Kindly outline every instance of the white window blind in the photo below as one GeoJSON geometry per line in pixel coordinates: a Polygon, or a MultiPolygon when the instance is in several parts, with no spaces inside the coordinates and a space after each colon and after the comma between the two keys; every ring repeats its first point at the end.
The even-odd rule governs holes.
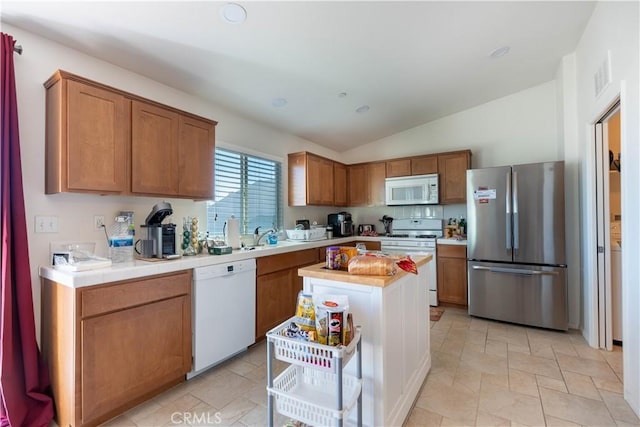
{"type": "Polygon", "coordinates": [[[283,222],[281,203],[281,163],[279,162],[216,147],[215,154],[214,185],[215,192],[214,201],[208,202],[207,209],[207,229],[211,235],[222,235],[225,222],[232,214],[240,220],[240,233],[245,234],[251,234],[259,225],[265,231],[273,226],[280,229],[283,222]]]}

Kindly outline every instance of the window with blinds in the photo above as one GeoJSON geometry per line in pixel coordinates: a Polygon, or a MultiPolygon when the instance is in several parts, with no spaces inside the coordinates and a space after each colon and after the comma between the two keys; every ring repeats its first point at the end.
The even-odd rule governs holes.
{"type": "Polygon", "coordinates": [[[207,207],[207,229],[212,236],[222,236],[225,222],[232,214],[240,220],[240,234],[251,234],[259,225],[264,231],[273,227],[280,229],[283,222],[283,215],[281,205],[281,163],[279,162],[216,147],[215,154],[214,201],[208,202],[207,207]]]}

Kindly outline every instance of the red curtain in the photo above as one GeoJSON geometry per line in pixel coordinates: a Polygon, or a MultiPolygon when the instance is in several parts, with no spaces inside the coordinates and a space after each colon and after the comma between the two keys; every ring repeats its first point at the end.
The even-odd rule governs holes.
{"type": "Polygon", "coordinates": [[[0,172],[1,198],[0,202],[1,230],[1,264],[0,325],[0,381],[1,387],[0,424],[4,426],[47,426],[53,415],[53,404],[51,399],[47,367],[40,354],[36,340],[26,222],[22,179],[14,66],[13,60],[15,40],[9,35],[2,33],[0,58],[1,66],[1,151],[0,172]]]}

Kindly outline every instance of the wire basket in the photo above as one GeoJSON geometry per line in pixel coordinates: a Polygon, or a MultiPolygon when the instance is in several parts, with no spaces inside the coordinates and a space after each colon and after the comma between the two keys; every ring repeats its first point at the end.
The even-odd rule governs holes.
{"type": "Polygon", "coordinates": [[[337,374],[319,371],[315,368],[296,365],[291,365],[273,381],[273,387],[267,389],[274,397],[277,410],[280,414],[290,417],[307,424],[317,426],[337,426],[340,420],[346,419],[357,401],[361,388],[361,380],[348,375],[342,375],[342,410],[337,409],[336,390],[337,374]]]}
{"type": "Polygon", "coordinates": [[[349,361],[356,351],[357,344],[360,339],[360,327],[356,327],[353,339],[348,346],[330,346],[288,337],[283,334],[294,319],[289,319],[267,333],[267,339],[274,344],[274,357],[279,360],[298,365],[307,366],[326,372],[336,373],[338,369],[336,359],[342,359],[343,368],[349,361]]]}

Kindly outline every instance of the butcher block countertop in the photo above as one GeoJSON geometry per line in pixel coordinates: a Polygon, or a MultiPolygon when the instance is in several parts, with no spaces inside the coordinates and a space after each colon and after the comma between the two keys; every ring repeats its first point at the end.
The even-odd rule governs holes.
{"type": "MultiPolygon", "coordinates": [[[[396,274],[389,276],[380,276],[358,275],[350,274],[346,271],[342,270],[330,270],[325,268],[325,262],[316,264],[298,269],[298,275],[304,277],[311,277],[315,278],[362,285],[378,287],[386,287],[408,274],[412,274],[398,268],[396,274]]],[[[425,264],[433,259],[432,254],[413,258],[417,266],[425,264]]]]}

